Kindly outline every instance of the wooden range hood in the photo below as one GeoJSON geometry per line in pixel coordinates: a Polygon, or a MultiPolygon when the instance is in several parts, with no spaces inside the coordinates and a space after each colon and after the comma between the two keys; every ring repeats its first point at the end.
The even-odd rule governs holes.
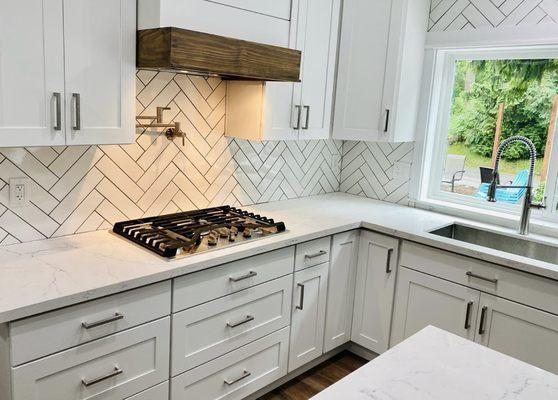
{"type": "Polygon", "coordinates": [[[137,36],[137,68],[161,70],[194,74],[214,75],[229,79],[249,79],[254,80],[296,82],[300,81],[301,52],[297,50],[257,43],[199,32],[172,27],[139,30],[137,36]]]}

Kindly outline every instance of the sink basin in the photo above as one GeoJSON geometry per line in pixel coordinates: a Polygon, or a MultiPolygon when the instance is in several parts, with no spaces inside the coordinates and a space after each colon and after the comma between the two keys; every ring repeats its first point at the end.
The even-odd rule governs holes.
{"type": "Polygon", "coordinates": [[[452,224],[430,231],[429,233],[440,236],[497,250],[554,264],[558,264],[558,247],[530,240],[498,233],[469,226],[460,224],[452,224]]]}

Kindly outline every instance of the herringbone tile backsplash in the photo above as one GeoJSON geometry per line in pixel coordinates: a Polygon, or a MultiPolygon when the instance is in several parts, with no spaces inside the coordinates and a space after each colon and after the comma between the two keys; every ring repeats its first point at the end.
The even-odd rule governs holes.
{"type": "Polygon", "coordinates": [[[187,135],[186,146],[182,146],[180,138],[171,143],[159,132],[138,133],[136,143],[131,145],[53,147],[0,149],[0,244],[7,244],[109,228],[117,221],[224,204],[244,205],[338,191],[342,142],[330,140],[289,142],[251,142],[224,137],[225,97],[225,83],[218,79],[144,71],[137,71],[137,113],[153,115],[156,106],[171,106],[166,115],[167,122],[178,119],[187,135]],[[32,189],[29,206],[9,209],[9,177],[31,177],[32,189]]]}

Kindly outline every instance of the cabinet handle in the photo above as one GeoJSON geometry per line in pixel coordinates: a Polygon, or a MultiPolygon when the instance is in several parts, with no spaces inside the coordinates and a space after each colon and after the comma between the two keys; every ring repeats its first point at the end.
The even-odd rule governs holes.
{"type": "Polygon", "coordinates": [[[485,306],[484,306],[481,311],[481,316],[478,333],[482,336],[485,332],[485,324],[487,308],[489,307],[485,306]]]}
{"type": "Polygon", "coordinates": [[[300,287],[300,296],[299,305],[296,306],[296,309],[303,310],[304,306],[304,302],[305,286],[304,284],[298,283],[297,286],[300,287]]]}
{"type": "Polygon", "coordinates": [[[390,114],[390,109],[386,109],[386,115],[385,119],[384,132],[388,132],[389,128],[390,114]]]}
{"type": "Polygon", "coordinates": [[[56,91],[53,95],[55,102],[55,116],[56,122],[53,128],[54,128],[55,131],[61,131],[62,128],[61,123],[62,125],[61,116],[61,93],[56,91]]]}
{"type": "Polygon", "coordinates": [[[76,131],[82,130],[81,129],[81,103],[80,94],[78,93],[72,93],[72,96],[75,102],[75,124],[72,129],[76,131]]]}
{"type": "Polygon", "coordinates": [[[124,318],[124,315],[119,313],[115,313],[115,315],[111,317],[105,319],[90,323],[86,322],[82,322],[81,326],[85,329],[90,329],[94,328],[114,322],[120,320],[124,318]]]}
{"type": "Polygon", "coordinates": [[[392,271],[391,266],[391,260],[394,249],[390,248],[387,252],[386,270],[387,275],[388,273],[389,275],[392,271]]]}
{"type": "Polygon", "coordinates": [[[327,251],[323,250],[320,250],[319,252],[312,254],[306,254],[305,257],[307,259],[313,259],[327,254],[327,251]]]}
{"type": "Polygon", "coordinates": [[[229,277],[229,280],[232,282],[237,282],[241,281],[257,276],[257,272],[253,271],[249,271],[247,274],[237,277],[229,277]]]}
{"type": "Polygon", "coordinates": [[[301,117],[302,107],[299,105],[295,105],[295,109],[298,110],[297,115],[297,121],[296,126],[293,127],[293,129],[298,130],[300,129],[301,117]]]}
{"type": "Polygon", "coordinates": [[[495,285],[498,283],[498,279],[494,278],[488,278],[472,273],[474,272],[468,271],[466,274],[468,277],[473,278],[479,279],[484,281],[489,282],[495,285]]]}
{"type": "Polygon", "coordinates": [[[306,110],[306,117],[305,126],[301,128],[304,130],[308,130],[309,128],[309,122],[310,110],[310,106],[306,106],[302,107],[306,110]]]}
{"type": "Polygon", "coordinates": [[[245,370],[244,370],[243,374],[239,377],[235,379],[231,380],[224,380],[224,383],[230,386],[242,380],[247,378],[247,377],[251,376],[251,373],[245,370]]]}
{"type": "Polygon", "coordinates": [[[255,319],[253,316],[247,315],[245,318],[239,321],[232,323],[228,322],[227,325],[228,327],[233,328],[237,327],[252,321],[255,319]]]}
{"type": "Polygon", "coordinates": [[[473,303],[473,301],[469,301],[471,302],[468,302],[466,310],[465,323],[464,328],[465,330],[469,330],[471,326],[470,324],[470,320],[473,303]]]}
{"type": "Polygon", "coordinates": [[[103,376],[89,380],[84,378],[82,380],[82,385],[86,387],[88,387],[96,384],[101,382],[119,375],[123,373],[123,370],[121,369],[117,366],[115,366],[113,371],[103,376]]]}

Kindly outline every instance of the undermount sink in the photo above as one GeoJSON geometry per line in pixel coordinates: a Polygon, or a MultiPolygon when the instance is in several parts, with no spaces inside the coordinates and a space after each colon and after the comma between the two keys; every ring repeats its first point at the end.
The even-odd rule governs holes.
{"type": "Polygon", "coordinates": [[[558,247],[521,238],[498,233],[465,225],[455,223],[430,231],[429,233],[440,236],[497,250],[554,264],[558,264],[558,247]]]}

